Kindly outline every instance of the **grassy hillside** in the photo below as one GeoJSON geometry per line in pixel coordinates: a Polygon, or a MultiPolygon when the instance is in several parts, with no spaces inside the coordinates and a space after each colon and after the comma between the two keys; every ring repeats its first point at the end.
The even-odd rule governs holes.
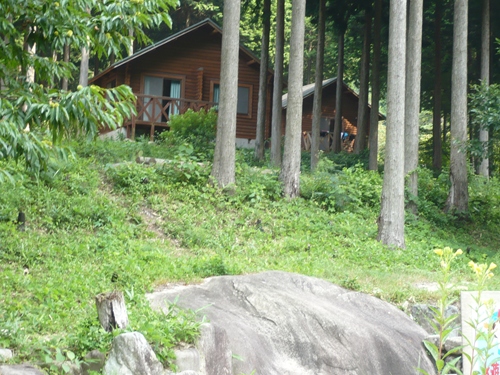
{"type": "MultiPolygon", "coordinates": [[[[194,151],[191,146],[152,145],[145,142],[81,142],[70,144],[76,155],[65,161],[51,160],[50,169],[37,178],[29,175],[21,166],[12,165],[15,185],[7,182],[0,186],[0,345],[16,349],[18,361],[36,356],[55,355],[56,347],[81,356],[94,348],[108,350],[112,336],[99,329],[94,302],[95,294],[116,289],[125,291],[132,329],[140,330],[155,344],[163,361],[168,362],[174,345],[181,341],[192,341],[196,332],[195,313],[178,310],[173,304],[171,321],[148,310],[143,294],[164,283],[192,283],[214,275],[254,273],[266,270],[281,270],[319,277],[351,289],[371,294],[400,306],[434,299],[435,295],[417,286],[437,281],[439,260],[431,250],[447,246],[470,250],[456,264],[456,281],[465,284],[473,279],[466,263],[471,259],[481,262],[499,261],[497,251],[500,240],[500,182],[494,178],[489,181],[470,175],[470,217],[458,217],[442,213],[449,186],[447,173],[434,177],[430,170],[420,170],[418,207],[421,216],[406,215],[406,250],[391,250],[376,241],[382,177],[377,173],[365,171],[362,166],[364,159],[349,155],[322,157],[320,170],[312,176],[308,170],[308,154],[304,155],[300,198],[292,201],[282,198],[277,172],[252,163],[252,154],[241,149],[237,155],[237,184],[234,195],[227,195],[212,188],[208,183],[210,152],[194,151]],[[169,165],[146,166],[133,162],[138,155],[173,160],[169,165]],[[26,214],[27,222],[24,232],[15,221],[20,210],[26,214]]],[[[492,288],[500,286],[496,276],[492,281],[492,288]]]]}

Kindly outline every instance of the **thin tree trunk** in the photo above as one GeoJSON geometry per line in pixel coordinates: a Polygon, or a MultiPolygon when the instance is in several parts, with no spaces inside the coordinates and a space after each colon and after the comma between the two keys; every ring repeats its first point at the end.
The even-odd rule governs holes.
{"type": "Polygon", "coordinates": [[[278,168],[281,164],[281,145],[282,131],[281,127],[282,113],[283,72],[284,46],[284,19],[285,13],[284,8],[285,0],[277,0],[276,23],[276,45],[275,62],[274,83],[273,90],[272,121],[271,144],[271,165],[278,168]]]}
{"type": "Polygon", "coordinates": [[[109,60],[110,67],[111,66],[115,64],[116,56],[114,52],[113,51],[110,55],[109,60]]]}
{"type": "Polygon", "coordinates": [[[96,77],[99,73],[100,65],[100,61],[97,53],[96,52],[94,59],[94,74],[96,77]]]}
{"type": "MultiPolygon", "coordinates": [[[[87,36],[87,47],[82,47],[81,53],[80,74],[79,81],[79,85],[83,87],[87,87],[88,85],[89,63],[90,52],[89,48],[90,42],[90,38],[91,37],[87,36]]],[[[91,10],[87,8],[86,12],[91,15],[91,10]]]]}
{"type": "Polygon", "coordinates": [[[235,152],[236,130],[237,104],[238,80],[239,45],[240,1],[241,0],[226,0],[224,5],[223,32],[222,38],[221,61],[220,87],[219,112],[217,126],[216,144],[214,154],[214,160],[211,175],[219,188],[224,188],[231,184],[235,184],[235,152]]]}
{"type": "Polygon", "coordinates": [[[442,0],[437,0],[435,14],[435,32],[434,36],[435,42],[435,74],[434,97],[433,120],[433,168],[440,171],[442,167],[442,153],[441,130],[441,116],[442,94],[442,79],[441,56],[441,38],[442,0]]]}
{"type": "MultiPolygon", "coordinates": [[[[35,70],[34,66],[30,65],[31,66],[28,66],[26,74],[26,81],[30,83],[34,83],[35,81],[35,70]]],[[[35,42],[31,48],[28,44],[27,49],[27,50],[30,55],[35,55],[36,53],[36,51],[37,47],[35,42]]]]}
{"type": "Polygon", "coordinates": [[[313,108],[313,112],[311,144],[311,171],[315,170],[319,160],[319,153],[320,133],[322,109],[322,89],[324,60],[325,38],[326,27],[325,26],[326,0],[320,0],[319,9],[318,31],[316,67],[315,80],[315,88],[313,108]]]}
{"type": "Polygon", "coordinates": [[[342,91],[343,87],[344,61],[344,50],[345,30],[339,31],[338,42],[338,61],[336,87],[336,99],[335,120],[333,124],[333,129],[330,128],[330,133],[333,133],[333,152],[338,154],[341,150],[341,142],[340,135],[342,128],[342,91]]]}
{"type": "Polygon", "coordinates": [[[468,209],[468,197],[467,162],[466,154],[462,149],[467,138],[467,60],[468,0],[455,0],[454,15],[453,51],[452,70],[452,90],[451,113],[451,140],[450,163],[450,174],[451,186],[449,195],[445,207],[445,211],[454,210],[465,213],[468,209]]]}
{"type": "Polygon", "coordinates": [[[382,0],[375,0],[374,39],[372,69],[372,106],[370,114],[369,154],[369,170],[378,171],[378,134],[379,116],[380,94],[380,71],[381,49],[381,28],[382,6],[382,0]]]}
{"type": "Polygon", "coordinates": [[[256,137],[256,141],[254,153],[254,159],[260,161],[264,160],[264,146],[267,96],[267,84],[269,53],[270,26],[271,8],[271,0],[264,0],[263,25],[263,31],[261,49],[261,63],[260,68],[259,91],[256,137]]]}
{"type": "Polygon", "coordinates": [[[447,136],[447,114],[445,111],[443,114],[443,144],[447,143],[446,142],[447,136]]]}
{"type": "MultiPolygon", "coordinates": [[[[65,63],[69,63],[70,57],[70,48],[69,44],[65,44],[64,47],[63,60],[65,63]]],[[[67,91],[68,89],[68,78],[64,77],[63,76],[62,83],[62,90],[67,91]]]]}
{"type": "MultiPolygon", "coordinates": [[[[484,84],[489,85],[490,67],[490,0],[483,0],[482,17],[483,20],[482,25],[482,37],[481,60],[481,79],[484,84]]],[[[478,170],[479,174],[486,177],[489,177],[489,161],[487,157],[481,161],[478,170]]],[[[489,137],[488,129],[480,129],[479,136],[479,140],[485,145],[488,143],[489,137]]],[[[485,150],[487,151],[486,145],[485,150]]]]}
{"type": "MultiPolygon", "coordinates": [[[[405,148],[404,153],[405,157],[404,172],[408,177],[408,191],[414,196],[418,196],[418,175],[417,171],[419,152],[419,125],[421,77],[422,39],[423,9],[423,0],[410,0],[409,30],[407,40],[406,70],[405,117],[405,148]]],[[[411,201],[408,207],[416,215],[417,209],[416,203],[411,201]]]]}
{"type": "Polygon", "coordinates": [[[299,193],[299,184],[301,153],[302,110],[303,100],[302,88],[303,84],[304,48],[305,20],[305,10],[306,0],[292,0],[292,17],[290,47],[289,77],[288,86],[287,116],[286,121],[287,126],[286,130],[283,161],[280,178],[284,186],[284,192],[287,197],[292,198],[298,197],[299,193]]]}
{"type": "Polygon", "coordinates": [[[407,7],[406,0],[391,0],[390,6],[388,65],[386,140],[386,152],[380,215],[378,219],[378,234],[377,239],[389,247],[405,248],[404,225],[404,132],[405,106],[405,86],[406,36],[406,19],[407,7]]]}
{"type": "Polygon", "coordinates": [[[369,118],[368,113],[368,102],[369,80],[370,55],[371,37],[372,17],[371,11],[368,8],[365,12],[365,16],[364,37],[361,61],[360,78],[360,86],[358,108],[357,132],[355,144],[355,153],[360,154],[367,146],[367,130],[369,118]]]}

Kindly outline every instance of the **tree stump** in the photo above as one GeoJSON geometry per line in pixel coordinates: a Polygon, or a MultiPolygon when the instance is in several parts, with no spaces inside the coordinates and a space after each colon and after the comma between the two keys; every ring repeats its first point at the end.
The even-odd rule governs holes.
{"type": "Polygon", "coordinates": [[[117,290],[112,292],[98,294],[95,298],[99,321],[102,326],[107,332],[111,332],[114,328],[120,328],[124,329],[128,324],[128,316],[123,294],[117,290]]]}

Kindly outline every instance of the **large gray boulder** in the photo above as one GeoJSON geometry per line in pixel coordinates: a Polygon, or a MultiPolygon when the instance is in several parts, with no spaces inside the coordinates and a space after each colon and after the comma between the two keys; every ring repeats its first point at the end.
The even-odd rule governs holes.
{"type": "Polygon", "coordinates": [[[141,333],[135,332],[125,333],[116,336],[113,340],[112,347],[103,371],[104,375],[162,375],[164,372],[163,366],[159,361],[145,338],[141,333]]]}
{"type": "MultiPolygon", "coordinates": [[[[421,343],[427,335],[425,331],[397,308],[372,296],[347,290],[323,280],[291,273],[272,271],[254,275],[214,277],[207,280],[204,284],[168,289],[148,295],[152,306],[158,309],[165,307],[165,300],[173,301],[179,295],[178,305],[193,309],[209,306],[202,311],[210,320],[211,329],[207,336],[218,336],[220,352],[204,353],[203,345],[198,345],[202,361],[200,374],[213,375],[224,374],[210,367],[209,358],[215,356],[223,361],[228,357],[223,331],[227,337],[228,345],[233,354],[244,359],[233,358],[228,374],[253,373],[263,375],[390,375],[416,374],[417,365],[433,374],[433,366],[426,354],[421,343]]],[[[206,340],[207,334],[205,329],[200,341],[206,340]]]]}

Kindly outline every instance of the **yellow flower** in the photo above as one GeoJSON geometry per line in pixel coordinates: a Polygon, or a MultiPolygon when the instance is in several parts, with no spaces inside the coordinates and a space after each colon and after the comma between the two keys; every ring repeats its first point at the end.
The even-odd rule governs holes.
{"type": "Polygon", "coordinates": [[[443,250],[439,249],[437,249],[433,251],[438,255],[441,256],[443,255],[443,250]]]}
{"type": "Polygon", "coordinates": [[[487,274],[488,278],[491,278],[495,275],[492,273],[488,273],[488,276],[487,274]]]}
{"type": "Polygon", "coordinates": [[[463,254],[463,251],[460,249],[459,249],[455,252],[455,256],[463,254]]]}
{"type": "Polygon", "coordinates": [[[491,263],[488,269],[488,271],[495,269],[497,266],[495,263],[491,263]]]}

